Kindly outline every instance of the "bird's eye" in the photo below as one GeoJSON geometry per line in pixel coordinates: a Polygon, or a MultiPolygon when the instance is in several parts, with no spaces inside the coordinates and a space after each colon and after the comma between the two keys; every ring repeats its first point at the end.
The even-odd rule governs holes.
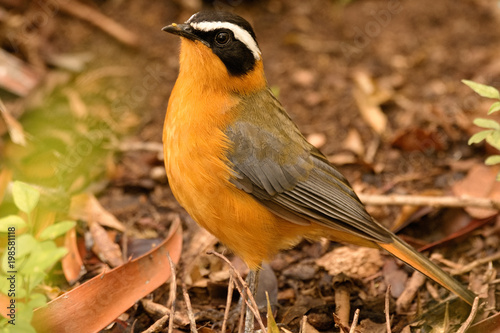
{"type": "Polygon", "coordinates": [[[220,32],[216,35],[215,39],[216,43],[220,45],[224,45],[225,44],[229,41],[230,37],[229,33],[225,32],[220,32]]]}

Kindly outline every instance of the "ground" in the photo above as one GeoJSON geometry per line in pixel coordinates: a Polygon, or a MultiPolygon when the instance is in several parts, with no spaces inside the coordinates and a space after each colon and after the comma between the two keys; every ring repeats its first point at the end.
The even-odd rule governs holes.
{"type": "MultiPolygon", "coordinates": [[[[366,194],[452,195],[471,169],[480,167],[488,154],[495,153],[492,147],[467,144],[469,137],[479,129],[472,124],[473,118],[484,117],[491,102],[474,94],[461,80],[468,79],[499,88],[500,84],[500,10],[493,0],[437,1],[359,0],[345,3],[323,0],[301,1],[247,1],[206,1],[205,6],[230,10],[246,18],[254,27],[263,56],[268,82],[302,132],[336,164],[358,192],[366,194]]],[[[110,0],[85,2],[140,36],[138,46],[125,46],[95,27],[57,10],[53,12],[53,26],[47,46],[48,53],[91,52],[87,72],[114,68],[111,86],[100,86],[101,92],[114,101],[117,111],[127,110],[138,116],[134,129],[124,138],[124,142],[161,143],[166,105],[177,74],[179,40],[161,31],[162,26],[188,19],[195,9],[180,1],[151,2],[110,0]]],[[[269,262],[277,277],[275,288],[276,320],[296,333],[303,315],[307,315],[310,324],[320,331],[334,331],[335,291],[341,284],[350,292],[351,313],[359,307],[361,319],[384,324],[384,301],[386,286],[391,283],[393,302],[405,288],[404,282],[413,272],[385,254],[359,254],[356,249],[326,242],[312,243],[305,241],[269,262]],[[345,275],[346,282],[319,265],[317,259],[340,248],[347,257],[365,264],[376,261],[374,269],[345,275]]],[[[183,225],[184,253],[189,253],[200,236],[200,230],[173,198],[163,171],[161,158],[155,150],[123,148],[116,156],[109,181],[98,194],[99,201],[126,226],[129,239],[164,237],[172,220],[179,214],[183,225]]],[[[198,324],[205,324],[205,330],[219,329],[226,297],[229,274],[218,258],[201,253],[194,259],[183,255],[179,271],[188,289],[198,324]]],[[[406,212],[401,207],[369,205],[369,212],[387,226],[402,230],[403,237],[417,247],[440,240],[470,224],[475,215],[460,209],[421,208],[406,212]]],[[[493,220],[461,237],[435,247],[431,251],[461,265],[498,252],[499,227],[493,220]]],[[[427,282],[419,296],[427,305],[422,311],[427,325],[433,326],[443,318],[442,309],[427,313],[446,292],[427,282]]],[[[126,322],[135,324],[135,331],[146,329],[157,319],[138,305],[128,312],[126,322]]],[[[407,315],[420,306],[416,300],[407,310],[397,312],[393,320],[394,331],[401,330],[413,317],[407,315]]],[[[153,293],[152,301],[166,304],[169,286],[164,285],[153,293]]],[[[469,310],[453,304],[453,317],[459,323],[467,317],[469,310]]],[[[484,276],[479,268],[474,274],[458,276],[463,282],[484,276]]],[[[208,249],[224,250],[223,246],[207,239],[208,249]]],[[[246,274],[243,264],[228,254],[240,271],[246,274]]],[[[116,126],[120,127],[120,115],[115,113],[116,126]]],[[[179,311],[186,311],[183,301],[179,301],[179,311]]],[[[397,311],[392,301],[391,312],[397,311]]]]}

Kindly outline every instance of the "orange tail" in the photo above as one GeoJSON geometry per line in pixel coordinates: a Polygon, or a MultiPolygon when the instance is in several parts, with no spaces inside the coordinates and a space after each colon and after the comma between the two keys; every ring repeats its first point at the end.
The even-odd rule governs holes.
{"type": "Polygon", "coordinates": [[[394,236],[392,243],[378,243],[379,246],[425,275],[457,295],[470,305],[473,303],[475,296],[471,291],[467,289],[461,284],[438,266],[403,241],[394,236]]]}

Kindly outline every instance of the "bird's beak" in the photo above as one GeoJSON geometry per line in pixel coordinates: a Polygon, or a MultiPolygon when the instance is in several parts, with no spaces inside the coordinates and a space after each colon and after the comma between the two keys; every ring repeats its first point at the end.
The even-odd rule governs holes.
{"type": "Polygon", "coordinates": [[[193,29],[190,25],[185,23],[181,24],[172,23],[172,24],[162,28],[163,31],[189,39],[195,41],[201,41],[201,39],[193,33],[193,29]]]}

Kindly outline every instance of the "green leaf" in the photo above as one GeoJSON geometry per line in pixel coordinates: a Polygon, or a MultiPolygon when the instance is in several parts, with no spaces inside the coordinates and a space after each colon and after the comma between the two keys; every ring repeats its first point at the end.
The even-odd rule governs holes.
{"type": "Polygon", "coordinates": [[[500,162],[500,155],[491,155],[493,156],[489,156],[485,161],[485,164],[488,165],[492,165],[499,164],[500,162]]]}
{"type": "Polygon", "coordinates": [[[63,221],[54,224],[44,229],[40,234],[38,238],[40,240],[49,240],[49,239],[53,240],[59,236],[64,234],[71,229],[76,225],[76,222],[72,221],[63,221]]]}
{"type": "Polygon", "coordinates": [[[482,118],[475,118],[473,122],[475,125],[484,128],[491,129],[500,130],[500,124],[494,120],[482,118]]]}
{"type": "Polygon", "coordinates": [[[500,111],[500,102],[496,102],[492,104],[488,112],[488,116],[489,115],[495,112],[500,111]]]}
{"type": "Polygon", "coordinates": [[[486,142],[487,142],[492,146],[500,150],[500,131],[494,131],[487,137],[486,138],[486,142]]]}
{"type": "Polygon", "coordinates": [[[35,208],[39,200],[40,192],[32,186],[20,181],[15,181],[13,185],[12,192],[13,197],[15,205],[22,211],[28,214],[35,208]]]}
{"type": "Polygon", "coordinates": [[[30,254],[27,260],[24,264],[20,271],[21,274],[28,275],[42,273],[53,266],[57,262],[67,254],[67,249],[62,247],[58,249],[53,241],[44,241],[46,242],[38,243],[37,245],[30,254]]]}
{"type": "Polygon", "coordinates": [[[470,145],[474,144],[479,143],[485,139],[487,137],[494,131],[492,130],[485,130],[474,134],[469,140],[468,143],[470,145]]]}
{"type": "Polygon", "coordinates": [[[16,229],[20,229],[26,227],[26,222],[20,217],[16,215],[10,215],[0,219],[0,232],[2,232],[6,233],[10,227],[14,227],[16,229]]]}
{"type": "Polygon", "coordinates": [[[29,333],[36,333],[35,329],[31,326],[31,322],[33,318],[33,308],[29,304],[23,303],[17,303],[16,324],[16,332],[29,333]]]}
{"type": "Polygon", "coordinates": [[[38,243],[32,235],[28,234],[24,234],[16,238],[15,243],[14,250],[10,249],[9,245],[7,246],[5,251],[2,256],[1,266],[3,272],[14,271],[18,270],[21,266],[23,262],[23,257],[30,253],[38,243]],[[14,252],[15,259],[13,263],[9,263],[9,258],[12,254],[14,252]]]}
{"type": "Polygon", "coordinates": [[[498,90],[493,87],[478,83],[468,80],[462,80],[462,82],[468,86],[478,94],[483,97],[495,99],[500,99],[500,94],[498,90]]]}
{"type": "Polygon", "coordinates": [[[38,293],[31,293],[29,297],[30,299],[28,303],[28,306],[34,308],[34,309],[37,308],[44,306],[47,302],[47,298],[44,294],[38,293]]]}

